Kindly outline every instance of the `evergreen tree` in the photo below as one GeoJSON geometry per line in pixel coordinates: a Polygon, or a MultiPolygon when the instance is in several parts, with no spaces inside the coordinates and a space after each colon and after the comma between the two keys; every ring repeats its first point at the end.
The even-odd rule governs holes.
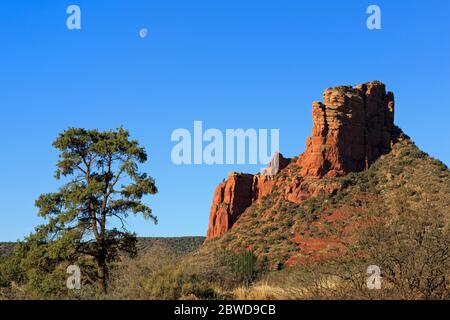
{"type": "Polygon", "coordinates": [[[101,132],[97,130],[87,130],[79,128],[69,128],[54,141],[53,146],[60,151],[55,178],[64,179],[65,184],[56,192],[41,195],[36,202],[40,216],[48,220],[47,224],[37,229],[44,241],[49,242],[70,237],[77,254],[92,257],[97,266],[97,279],[103,291],[107,291],[109,268],[110,263],[116,260],[120,251],[135,254],[136,237],[125,228],[125,220],[130,213],[157,221],[150,207],[143,203],[142,199],[146,195],[157,193],[155,181],[145,173],[139,172],[138,165],[147,161],[147,154],[144,148],[140,146],[136,140],[130,140],[128,131],[121,128],[114,131],[101,132]],[[113,220],[117,220],[120,227],[112,228],[107,227],[113,220]]]}

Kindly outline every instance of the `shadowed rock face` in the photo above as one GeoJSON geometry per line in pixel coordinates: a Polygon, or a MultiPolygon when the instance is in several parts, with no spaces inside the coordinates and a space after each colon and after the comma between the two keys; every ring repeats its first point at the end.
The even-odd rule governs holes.
{"type": "MultiPolygon", "coordinates": [[[[395,129],[394,122],[394,95],[390,92],[386,92],[384,84],[375,81],[353,87],[349,86],[341,86],[327,89],[323,94],[323,102],[314,102],[312,110],[313,123],[312,136],[307,139],[305,152],[298,157],[297,164],[301,168],[299,176],[293,177],[295,182],[286,193],[285,200],[298,203],[309,197],[315,190],[308,190],[302,182],[306,177],[331,177],[342,176],[350,172],[357,172],[365,169],[382,155],[390,152],[395,129]]],[[[242,213],[253,203],[259,201],[277,187],[276,176],[256,175],[231,173],[228,178],[217,187],[214,195],[210,213],[210,218],[206,241],[222,235],[235,224],[242,213]]],[[[283,169],[289,164],[289,160],[280,155],[279,170],[283,169]]]]}
{"type": "MultiPolygon", "coordinates": [[[[210,212],[210,218],[206,241],[224,234],[227,230],[231,228],[240,216],[251,204],[269,193],[272,189],[274,181],[273,176],[263,175],[242,174],[233,172],[229,174],[228,179],[219,184],[215,190],[210,212]]],[[[278,154],[279,158],[279,170],[283,169],[289,164],[289,160],[278,154]]],[[[271,162],[268,169],[272,172],[271,162]]]]}
{"type": "Polygon", "coordinates": [[[209,240],[225,233],[229,229],[230,229],[245,209],[251,205],[253,196],[252,195],[253,175],[247,174],[230,173],[227,180],[221,183],[216,189],[214,195],[210,212],[210,220],[206,240],[209,240]]]}

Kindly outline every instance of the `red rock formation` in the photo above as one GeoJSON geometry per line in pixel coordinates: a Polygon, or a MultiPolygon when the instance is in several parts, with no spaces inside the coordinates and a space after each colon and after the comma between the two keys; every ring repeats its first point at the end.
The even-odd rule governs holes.
{"type": "MultiPolygon", "coordinates": [[[[264,196],[271,192],[274,185],[274,180],[273,176],[265,175],[264,174],[258,175],[234,173],[230,173],[227,180],[218,185],[214,193],[210,214],[210,218],[206,241],[222,235],[229,229],[230,229],[240,216],[254,201],[258,201],[264,196]]],[[[288,165],[289,160],[279,154],[279,171],[288,165]]],[[[270,172],[277,173],[272,170],[273,162],[269,166],[270,172]]]]}
{"type": "Polygon", "coordinates": [[[210,214],[210,219],[206,241],[221,235],[231,228],[232,226],[247,207],[251,205],[253,196],[252,188],[253,184],[253,175],[247,174],[230,173],[227,180],[218,185],[214,193],[210,214]]]}
{"type": "Polygon", "coordinates": [[[386,93],[384,84],[377,82],[372,82],[354,87],[344,86],[324,90],[323,98],[324,102],[313,102],[313,123],[312,136],[308,138],[306,151],[299,157],[298,164],[302,167],[301,176],[341,176],[353,171],[357,172],[365,169],[381,155],[390,152],[394,113],[394,98],[392,93],[386,93]]]}
{"type": "MultiPolygon", "coordinates": [[[[394,98],[392,92],[386,93],[385,85],[376,81],[354,87],[342,86],[327,89],[323,94],[324,103],[314,101],[312,110],[313,122],[312,136],[307,139],[307,146],[305,152],[297,159],[297,164],[301,169],[299,175],[287,184],[284,191],[284,200],[298,203],[321,191],[306,181],[307,177],[319,178],[324,176],[333,177],[364,170],[380,156],[390,151],[394,127],[394,98]]],[[[262,171],[260,175],[242,174],[233,173],[229,175],[228,180],[221,183],[215,191],[210,213],[210,219],[206,241],[222,235],[235,224],[242,213],[254,202],[260,202],[263,197],[271,193],[273,189],[278,187],[276,174],[288,165],[289,161],[280,154],[278,171],[276,162],[272,161],[268,168],[262,171]]],[[[329,185],[325,191],[332,192],[340,186],[329,185]]]]}

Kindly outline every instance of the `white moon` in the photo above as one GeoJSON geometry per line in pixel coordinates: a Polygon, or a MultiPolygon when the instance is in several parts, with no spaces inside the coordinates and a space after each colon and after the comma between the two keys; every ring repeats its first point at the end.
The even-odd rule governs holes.
{"type": "Polygon", "coordinates": [[[148,33],[148,29],[146,28],[142,28],[141,30],[140,28],[139,35],[141,39],[142,37],[142,39],[147,37],[148,33]]]}

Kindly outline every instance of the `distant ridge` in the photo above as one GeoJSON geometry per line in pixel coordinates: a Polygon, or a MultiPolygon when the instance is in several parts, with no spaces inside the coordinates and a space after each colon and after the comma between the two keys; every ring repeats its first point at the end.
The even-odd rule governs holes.
{"type": "Polygon", "coordinates": [[[205,241],[205,237],[201,236],[185,236],[181,237],[138,237],[138,242],[137,244],[138,252],[145,253],[157,246],[161,247],[162,246],[170,251],[175,254],[186,254],[194,251],[201,246],[204,241],[205,241]]]}
{"type": "MultiPolygon", "coordinates": [[[[145,253],[156,247],[163,247],[171,252],[175,254],[186,254],[194,251],[205,241],[205,237],[199,236],[184,236],[182,237],[137,237],[138,241],[137,246],[139,253],[145,253]]],[[[9,254],[13,251],[16,244],[15,242],[0,242],[0,256],[4,256],[9,254]]]]}

